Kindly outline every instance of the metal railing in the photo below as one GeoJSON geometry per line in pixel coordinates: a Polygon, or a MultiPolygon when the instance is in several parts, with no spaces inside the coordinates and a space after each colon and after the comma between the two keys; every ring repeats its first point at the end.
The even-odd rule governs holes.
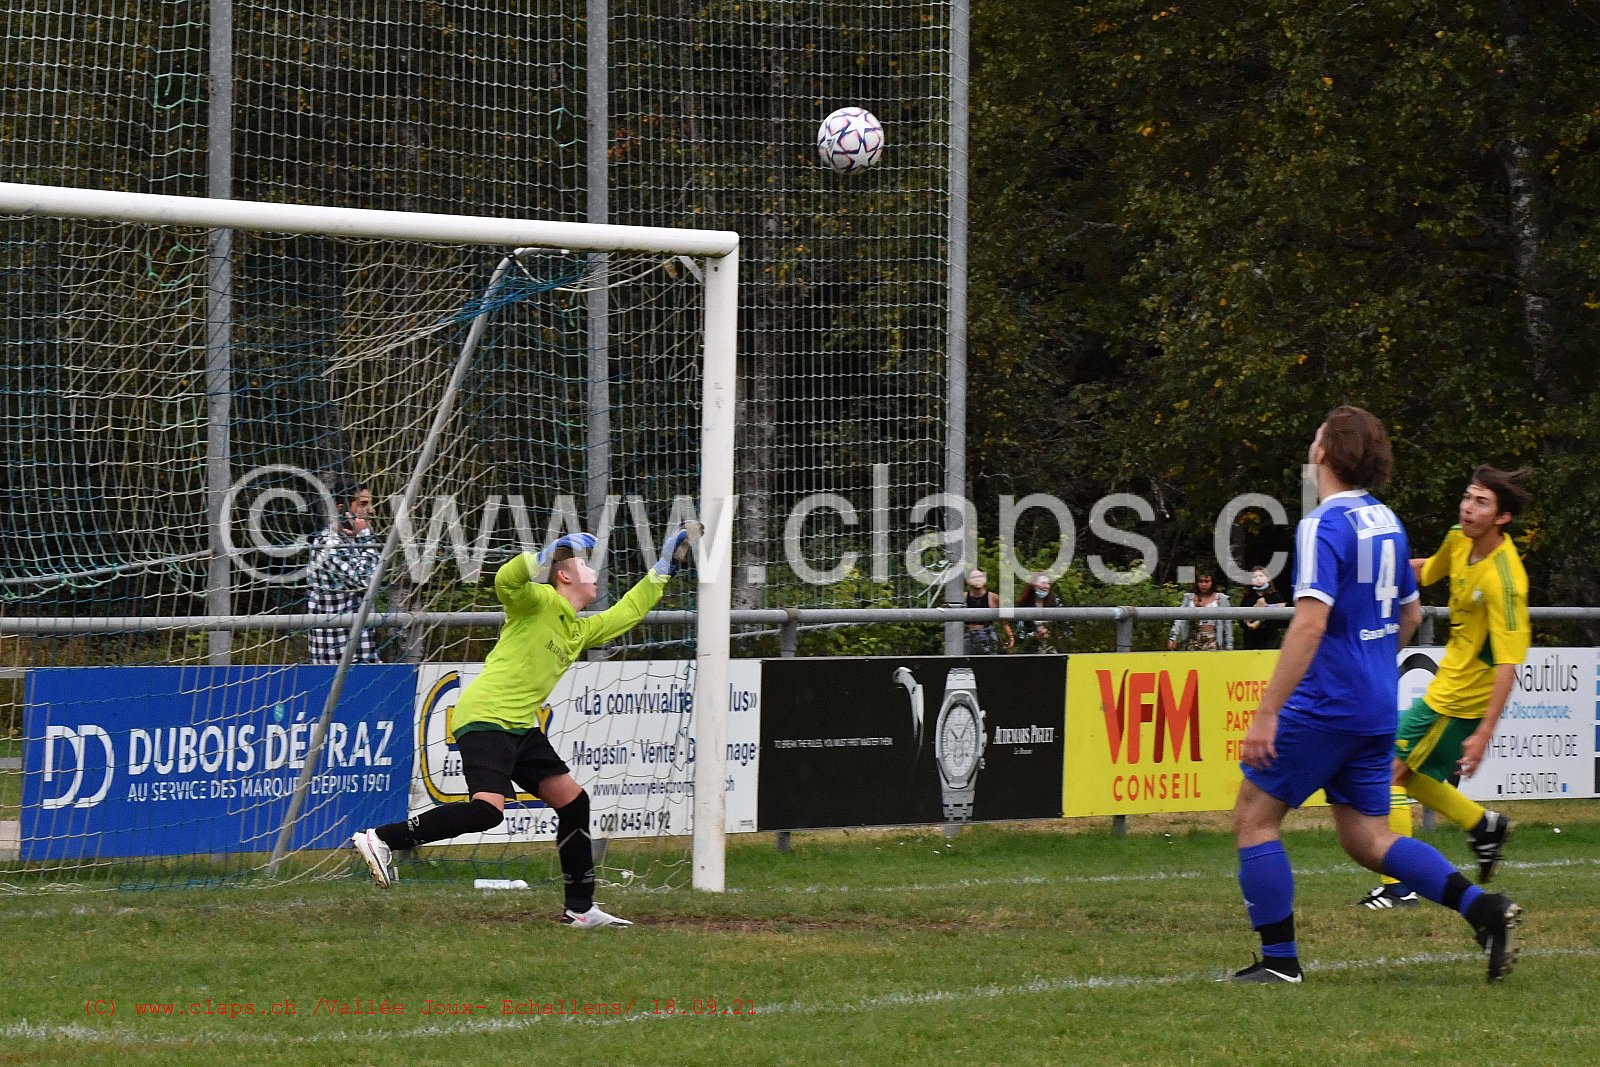
{"type": "MultiPolygon", "coordinates": [[[[777,608],[733,610],[731,624],[777,627],[782,647],[793,648],[799,628],[818,625],[931,624],[1013,621],[1076,622],[1114,622],[1118,651],[1132,651],[1135,623],[1209,619],[1289,621],[1293,608],[1106,606],[1042,608],[777,608]]],[[[291,631],[315,628],[348,628],[356,621],[353,614],[261,614],[222,616],[199,615],[160,617],[134,616],[79,617],[65,616],[0,616],[0,636],[91,634],[146,632],[245,630],[291,631]]],[[[366,618],[366,625],[375,628],[437,627],[445,629],[500,626],[505,618],[501,611],[464,612],[374,612],[366,618]]],[[[1528,609],[1533,621],[1550,620],[1600,621],[1600,607],[1539,606],[1528,609]]],[[[644,618],[644,626],[683,626],[693,624],[697,616],[692,610],[653,611],[644,618]]],[[[1449,618],[1446,606],[1425,606],[1421,642],[1430,643],[1433,621],[1449,618]]]]}

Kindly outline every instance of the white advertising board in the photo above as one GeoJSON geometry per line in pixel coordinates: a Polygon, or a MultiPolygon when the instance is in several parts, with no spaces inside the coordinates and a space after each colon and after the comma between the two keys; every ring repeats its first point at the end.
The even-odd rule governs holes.
{"type": "MultiPolygon", "coordinates": [[[[695,760],[693,737],[693,665],[692,661],[575,662],[565,674],[547,703],[546,734],[591,797],[591,833],[597,838],[676,836],[691,833],[695,760]]],[[[418,669],[415,721],[417,756],[408,800],[411,814],[467,796],[460,759],[449,733],[450,713],[460,692],[481,672],[482,663],[422,664],[418,669]]],[[[760,707],[760,661],[734,659],[729,664],[730,709],[727,732],[726,831],[754,832],[756,824],[760,707]]],[[[552,840],[555,832],[555,813],[529,793],[521,793],[506,808],[506,821],[490,833],[454,838],[455,843],[552,840]]]]}
{"type": "MultiPolygon", "coordinates": [[[[1516,673],[1516,684],[1504,710],[1483,763],[1472,777],[1462,780],[1460,788],[1470,798],[1485,803],[1508,800],[1589,798],[1597,796],[1596,736],[1600,729],[1600,658],[1594,648],[1533,648],[1516,673]]],[[[1419,648],[1402,651],[1399,705],[1403,709],[1422,696],[1443,655],[1444,648],[1419,648]]]]}

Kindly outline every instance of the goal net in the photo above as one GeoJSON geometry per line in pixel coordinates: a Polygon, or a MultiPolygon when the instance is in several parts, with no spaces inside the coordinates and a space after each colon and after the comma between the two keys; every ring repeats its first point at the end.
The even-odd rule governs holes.
{"type": "MultiPolygon", "coordinates": [[[[687,517],[706,523],[698,564],[676,578],[649,622],[575,664],[541,713],[553,742],[591,794],[600,878],[624,885],[722,887],[726,729],[736,236],[726,233],[344,210],[0,185],[0,254],[8,305],[0,335],[4,464],[0,476],[0,683],[13,687],[12,721],[0,724],[0,888],[155,886],[251,878],[350,877],[359,865],[343,847],[354,830],[466,798],[450,720],[455,698],[477,673],[498,632],[494,572],[519,553],[581,528],[600,537],[601,607],[619,597],[648,570],[664,537],[687,517]]],[[[399,863],[399,876],[558,880],[550,809],[522,794],[494,832],[421,849],[399,863]]]]}

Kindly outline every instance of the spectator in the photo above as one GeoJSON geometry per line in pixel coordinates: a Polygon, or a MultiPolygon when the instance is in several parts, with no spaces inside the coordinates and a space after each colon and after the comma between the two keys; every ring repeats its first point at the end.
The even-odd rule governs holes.
{"type": "MultiPolygon", "coordinates": [[[[964,650],[966,655],[993,655],[1000,651],[997,627],[1004,631],[1007,650],[1014,645],[1014,634],[1006,623],[968,621],[964,636],[964,650]]],[[[967,576],[967,589],[964,600],[964,607],[998,609],[1000,605],[999,595],[987,589],[985,571],[974,567],[967,576]]]]}
{"type": "MultiPolygon", "coordinates": [[[[1188,651],[1231,650],[1234,646],[1232,622],[1225,619],[1176,619],[1173,624],[1169,638],[1168,650],[1182,649],[1188,651]]],[[[1228,596],[1215,588],[1213,575],[1208,572],[1201,572],[1196,577],[1194,589],[1184,595],[1181,607],[1229,608],[1228,596]]]]}
{"type": "MultiPolygon", "coordinates": [[[[1283,631],[1287,629],[1287,621],[1271,619],[1248,619],[1243,621],[1242,648],[1252,650],[1278,649],[1283,631]]],[[[1241,607],[1272,607],[1287,606],[1286,598],[1276,587],[1263,566],[1255,566],[1251,573],[1251,586],[1241,596],[1241,607]]]]}
{"type": "MultiPolygon", "coordinates": [[[[1042,653],[1058,652],[1064,649],[1070,636],[1070,624],[1035,620],[1019,624],[1021,643],[1024,651],[1042,653]]],[[[1050,576],[1041,572],[1033,575],[1028,586],[1017,601],[1017,608],[1054,608],[1063,606],[1061,600],[1053,591],[1050,576]]]]}
{"type": "MultiPolygon", "coordinates": [[[[308,611],[313,614],[348,614],[357,611],[382,554],[372,527],[373,496],[365,482],[341,482],[334,488],[333,501],[338,513],[334,521],[311,540],[311,565],[307,574],[308,611]]],[[[308,635],[311,663],[336,665],[341,661],[349,635],[347,628],[313,628],[308,635]]],[[[362,630],[353,663],[379,663],[376,639],[372,630],[362,630]]]]}

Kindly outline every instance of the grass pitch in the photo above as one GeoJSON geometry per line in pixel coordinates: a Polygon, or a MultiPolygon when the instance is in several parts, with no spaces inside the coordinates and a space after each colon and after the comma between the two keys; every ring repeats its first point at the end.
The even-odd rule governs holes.
{"type": "MultiPolygon", "coordinates": [[[[604,890],[600,900],[640,926],[578,933],[555,924],[557,887],[486,893],[463,885],[409,882],[382,893],[354,870],[347,881],[206,891],[38,894],[0,898],[0,1064],[459,1064],[491,1061],[608,1064],[1148,1064],[1585,1063],[1600,1040],[1593,990],[1600,988],[1600,801],[1512,804],[1517,833],[1497,884],[1526,907],[1521,958],[1514,975],[1491,987],[1467,924],[1437,906],[1373,913],[1352,904],[1374,881],[1340,854],[1322,815],[1294,814],[1285,840],[1297,875],[1299,939],[1309,974],[1303,987],[1234,987],[1213,980],[1249,962],[1255,947],[1234,880],[1235,855],[1222,817],[1132,818],[1128,836],[1114,836],[1107,820],[968,829],[950,841],[938,829],[796,835],[792,853],[780,856],[767,836],[732,839],[727,895],[604,890]],[[172,1005],[172,1014],[141,1014],[138,1004],[172,1005]]],[[[1426,835],[1470,872],[1463,836],[1452,828],[1426,835]]]]}

